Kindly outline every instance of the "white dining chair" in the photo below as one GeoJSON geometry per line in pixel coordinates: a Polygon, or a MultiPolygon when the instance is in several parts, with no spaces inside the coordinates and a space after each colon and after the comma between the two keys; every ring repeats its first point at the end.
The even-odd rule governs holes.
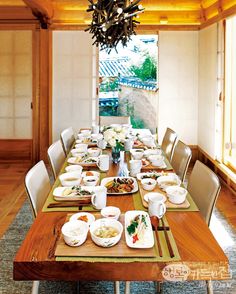
{"type": "Polygon", "coordinates": [[[66,158],[61,141],[62,140],[58,140],[49,147],[47,152],[50,165],[53,173],[54,179],[55,181],[57,177],[64,162],[66,158]]]}
{"type": "Polygon", "coordinates": [[[175,146],[174,148],[172,157],[170,162],[175,172],[179,177],[182,182],[184,182],[184,181],[187,171],[192,155],[191,149],[185,144],[181,141],[179,140],[175,146]]]}
{"type": "MultiPolygon", "coordinates": [[[[26,190],[31,206],[33,213],[34,218],[36,217],[38,213],[42,208],[51,188],[50,179],[45,165],[43,161],[39,161],[36,165],[31,168],[26,175],[25,180],[25,186],[26,190]]],[[[31,292],[32,294],[36,294],[38,293],[39,285],[39,281],[33,281],[32,291],[31,292]]]]}
{"type": "Polygon", "coordinates": [[[164,152],[169,160],[171,160],[174,147],[177,139],[177,135],[172,129],[168,128],[167,128],[164,136],[162,142],[161,147],[164,152]]]}
{"type": "Polygon", "coordinates": [[[72,128],[73,127],[70,127],[62,131],[60,136],[61,138],[63,148],[66,155],[68,154],[75,140],[74,132],[72,128]]]}
{"type": "Polygon", "coordinates": [[[102,127],[103,126],[114,124],[131,124],[130,116],[100,116],[99,119],[99,123],[102,127]]]}
{"type": "Polygon", "coordinates": [[[188,182],[188,186],[187,188],[190,194],[198,207],[201,214],[205,220],[208,225],[209,226],[213,210],[218,196],[221,188],[219,180],[215,173],[209,168],[201,162],[197,160],[190,175],[188,182]]]}

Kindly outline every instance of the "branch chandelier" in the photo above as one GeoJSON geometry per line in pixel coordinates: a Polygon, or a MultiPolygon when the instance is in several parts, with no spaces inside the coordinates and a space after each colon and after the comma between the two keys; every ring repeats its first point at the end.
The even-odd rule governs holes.
{"type": "Polygon", "coordinates": [[[130,39],[132,35],[136,34],[134,30],[140,22],[134,19],[137,16],[144,11],[144,8],[139,4],[140,0],[98,0],[96,3],[92,0],[87,0],[91,3],[88,8],[86,12],[93,12],[91,24],[89,26],[85,31],[88,31],[93,34],[93,39],[95,39],[93,43],[97,46],[101,45],[101,50],[105,49],[109,49],[116,48],[117,44],[121,42],[123,46],[127,46],[127,43],[130,39]]]}

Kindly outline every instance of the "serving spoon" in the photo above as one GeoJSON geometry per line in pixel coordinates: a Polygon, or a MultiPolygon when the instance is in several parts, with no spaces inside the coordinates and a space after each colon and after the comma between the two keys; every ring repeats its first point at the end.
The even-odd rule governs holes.
{"type": "Polygon", "coordinates": [[[155,230],[157,242],[159,254],[160,257],[164,256],[162,255],[162,251],[159,238],[158,231],[159,220],[157,216],[151,216],[150,219],[151,219],[151,223],[153,227],[155,230]]]}

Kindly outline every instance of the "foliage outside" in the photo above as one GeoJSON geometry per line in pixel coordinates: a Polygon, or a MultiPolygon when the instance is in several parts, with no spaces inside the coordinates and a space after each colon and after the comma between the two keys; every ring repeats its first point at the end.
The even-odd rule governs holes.
{"type": "Polygon", "coordinates": [[[152,79],[156,80],[157,76],[157,65],[156,67],[157,62],[153,56],[152,58],[149,52],[146,52],[144,55],[144,61],[139,65],[131,65],[130,69],[134,74],[135,76],[139,78],[143,81],[146,81],[152,79]]]}

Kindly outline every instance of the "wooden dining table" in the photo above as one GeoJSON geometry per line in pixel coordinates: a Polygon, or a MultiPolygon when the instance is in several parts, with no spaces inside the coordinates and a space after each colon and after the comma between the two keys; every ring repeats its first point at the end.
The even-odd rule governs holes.
{"type": "MultiPolygon", "coordinates": [[[[224,280],[230,278],[229,271],[229,264],[226,256],[206,224],[199,211],[185,211],[184,209],[180,211],[167,211],[166,216],[170,228],[176,243],[180,257],[179,261],[158,262],[132,261],[124,263],[119,261],[113,262],[112,257],[109,262],[94,262],[69,260],[57,261],[55,255],[55,251],[61,232],[61,227],[65,223],[68,212],[66,211],[40,212],[37,216],[16,255],[14,261],[13,276],[15,280],[62,280],[66,281],[91,280],[128,281],[164,281],[163,270],[168,266],[179,266],[184,265],[188,267],[189,272],[185,279],[188,280],[224,280]]],[[[119,207],[122,212],[135,209],[131,195],[107,196],[107,205],[115,206],[119,207]]],[[[106,176],[111,176],[124,175],[127,171],[128,154],[124,153],[119,164],[115,164],[110,161],[110,168],[106,176]]]]}

